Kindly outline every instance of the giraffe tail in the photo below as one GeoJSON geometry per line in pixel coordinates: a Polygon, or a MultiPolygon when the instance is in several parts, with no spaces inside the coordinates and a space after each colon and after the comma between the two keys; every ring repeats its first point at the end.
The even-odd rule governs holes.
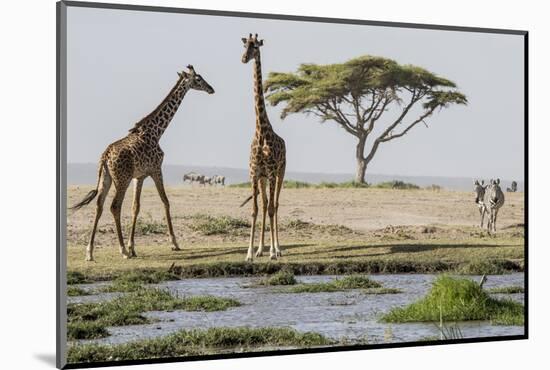
{"type": "Polygon", "coordinates": [[[94,189],[87,194],[82,201],[69,208],[72,210],[78,210],[84,206],[88,204],[97,196],[98,192],[98,190],[96,189],[94,189]]]}
{"type": "Polygon", "coordinates": [[[95,189],[91,191],[85,196],[83,200],[69,208],[69,209],[74,210],[78,210],[88,204],[96,197],[98,193],[99,181],[101,181],[102,176],[104,168],[104,161],[102,160],[101,159],[98,171],[98,181],[95,189]]]}
{"type": "Polygon", "coordinates": [[[253,196],[251,195],[239,206],[242,207],[247,203],[247,202],[251,200],[253,196]]]}

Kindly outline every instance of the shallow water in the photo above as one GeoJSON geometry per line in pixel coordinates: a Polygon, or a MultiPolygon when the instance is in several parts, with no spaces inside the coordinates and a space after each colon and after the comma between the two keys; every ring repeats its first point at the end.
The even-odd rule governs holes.
{"type": "MultiPolygon", "coordinates": [[[[257,281],[258,277],[248,278],[188,279],[166,282],[156,285],[180,296],[209,295],[234,298],[241,302],[242,306],[218,312],[150,312],[145,315],[161,321],[152,324],[109,328],[111,336],[97,340],[80,342],[113,343],[120,343],[141,339],[162,336],[183,329],[218,327],[264,327],[268,326],[283,327],[290,327],[302,332],[313,331],[346,343],[362,342],[375,343],[402,342],[416,341],[429,337],[440,337],[439,329],[432,323],[387,324],[378,322],[379,316],[392,308],[409,304],[425,295],[436,275],[402,274],[393,275],[372,275],[372,279],[380,282],[384,287],[401,289],[404,293],[396,294],[368,295],[358,290],[327,293],[307,293],[293,294],[280,292],[281,287],[262,287],[248,288],[247,286],[257,281]]],[[[484,337],[510,335],[522,335],[525,328],[516,326],[499,326],[480,321],[457,323],[464,337],[484,337]]],[[[523,286],[525,276],[521,273],[489,276],[485,284],[486,288],[515,285],[523,286]]],[[[69,302],[98,301],[113,298],[116,294],[111,293],[79,297],[69,297],[69,302]]],[[[298,281],[306,283],[323,282],[339,277],[335,276],[299,276],[298,281]]],[[[494,296],[511,298],[523,304],[524,294],[498,295],[494,296]]],[[[85,288],[97,288],[100,284],[81,285],[85,288]]],[[[479,282],[480,276],[470,276],[475,280],[479,282]]]]}

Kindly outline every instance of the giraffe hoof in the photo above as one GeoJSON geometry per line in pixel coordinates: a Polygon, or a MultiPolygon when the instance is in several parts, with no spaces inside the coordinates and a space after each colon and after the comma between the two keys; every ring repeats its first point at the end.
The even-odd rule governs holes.
{"type": "Polygon", "coordinates": [[[172,247],[171,250],[174,251],[182,251],[181,247],[180,249],[179,246],[174,246],[176,247],[172,247]]]}
{"type": "Polygon", "coordinates": [[[255,256],[258,258],[263,256],[263,255],[262,251],[258,251],[255,256]]]}
{"type": "Polygon", "coordinates": [[[250,254],[250,256],[247,256],[245,260],[247,262],[253,262],[253,258],[250,254]]]}
{"type": "Polygon", "coordinates": [[[85,261],[90,262],[94,262],[94,258],[91,256],[86,256],[85,261]]]}
{"type": "Polygon", "coordinates": [[[270,257],[271,260],[277,260],[277,255],[275,254],[271,254],[270,257]]]}

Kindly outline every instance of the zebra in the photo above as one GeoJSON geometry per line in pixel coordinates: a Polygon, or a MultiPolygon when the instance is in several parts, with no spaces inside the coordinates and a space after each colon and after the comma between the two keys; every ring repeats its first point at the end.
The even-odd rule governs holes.
{"type": "Polygon", "coordinates": [[[204,184],[204,180],[205,176],[192,172],[190,173],[184,174],[183,179],[184,183],[187,179],[188,180],[192,183],[195,182],[199,182],[200,184],[204,184]]]}
{"type": "Polygon", "coordinates": [[[495,180],[491,179],[489,184],[485,192],[483,202],[487,213],[489,218],[488,222],[487,229],[490,233],[492,231],[496,233],[496,227],[497,215],[499,210],[503,205],[505,201],[504,193],[500,187],[500,179],[495,180]]]}
{"type": "Polygon", "coordinates": [[[516,181],[512,181],[511,186],[511,187],[506,189],[507,192],[516,192],[517,190],[517,183],[516,181]]]}
{"type": "Polygon", "coordinates": [[[484,216],[486,212],[486,208],[484,202],[484,200],[486,189],[488,185],[484,185],[484,180],[481,181],[481,183],[477,180],[474,181],[475,202],[478,208],[480,215],[481,219],[480,228],[484,228],[483,227],[484,216]]]}
{"type": "Polygon", "coordinates": [[[225,184],[225,176],[219,175],[214,175],[212,178],[213,185],[214,184],[221,184],[223,187],[225,184]]]}

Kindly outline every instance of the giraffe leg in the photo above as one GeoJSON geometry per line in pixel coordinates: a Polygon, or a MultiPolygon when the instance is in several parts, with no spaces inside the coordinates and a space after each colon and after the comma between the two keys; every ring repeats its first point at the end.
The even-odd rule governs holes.
{"type": "Polygon", "coordinates": [[[252,179],[252,197],[253,207],[251,215],[251,226],[250,239],[249,246],[247,254],[246,261],[253,261],[253,252],[254,238],[256,222],[258,211],[258,204],[257,200],[258,192],[258,179],[252,179]]]}
{"type": "Polygon", "coordinates": [[[493,227],[493,232],[496,233],[496,224],[498,212],[498,209],[495,209],[494,218],[493,225],[492,223],[493,227]]]}
{"type": "Polygon", "coordinates": [[[260,239],[259,246],[256,253],[256,257],[261,257],[263,252],[264,244],[264,240],[266,217],[268,204],[268,200],[266,190],[266,181],[264,177],[259,180],[259,190],[262,200],[262,219],[260,233],[260,239]]]}
{"type": "Polygon", "coordinates": [[[135,248],[134,235],[135,237],[135,230],[137,219],[140,209],[140,199],[143,182],[144,178],[134,179],[134,194],[132,210],[133,214],[128,246],[129,257],[136,257],[135,248]]]}
{"type": "Polygon", "coordinates": [[[162,202],[163,202],[165,210],[165,215],[171,241],[173,245],[172,250],[177,251],[181,250],[177,242],[173,228],[170,212],[170,206],[168,198],[165,191],[163,180],[163,176],[160,171],[152,176],[154,182],[162,202]]]}
{"type": "Polygon", "coordinates": [[[279,205],[279,198],[281,190],[283,185],[284,177],[284,169],[277,177],[276,189],[275,196],[275,205],[274,203],[275,209],[275,250],[277,257],[282,257],[282,252],[280,248],[279,239],[278,213],[279,205]]]}
{"type": "Polygon", "coordinates": [[[269,198],[268,211],[270,222],[270,259],[277,259],[277,255],[275,247],[275,194],[276,178],[272,176],[269,180],[269,198]]]}
{"type": "Polygon", "coordinates": [[[93,254],[95,236],[97,229],[98,223],[103,211],[104,203],[105,201],[112,183],[111,177],[108,171],[103,171],[99,186],[95,218],[89,243],[86,249],[86,261],[94,261],[93,254]]]}
{"type": "Polygon", "coordinates": [[[115,194],[111,206],[111,212],[114,217],[117,235],[119,242],[119,246],[120,252],[124,258],[128,258],[128,254],[125,247],[124,242],[122,231],[121,222],[121,217],[122,205],[126,191],[130,182],[130,178],[129,180],[123,182],[115,183],[115,194]]]}

